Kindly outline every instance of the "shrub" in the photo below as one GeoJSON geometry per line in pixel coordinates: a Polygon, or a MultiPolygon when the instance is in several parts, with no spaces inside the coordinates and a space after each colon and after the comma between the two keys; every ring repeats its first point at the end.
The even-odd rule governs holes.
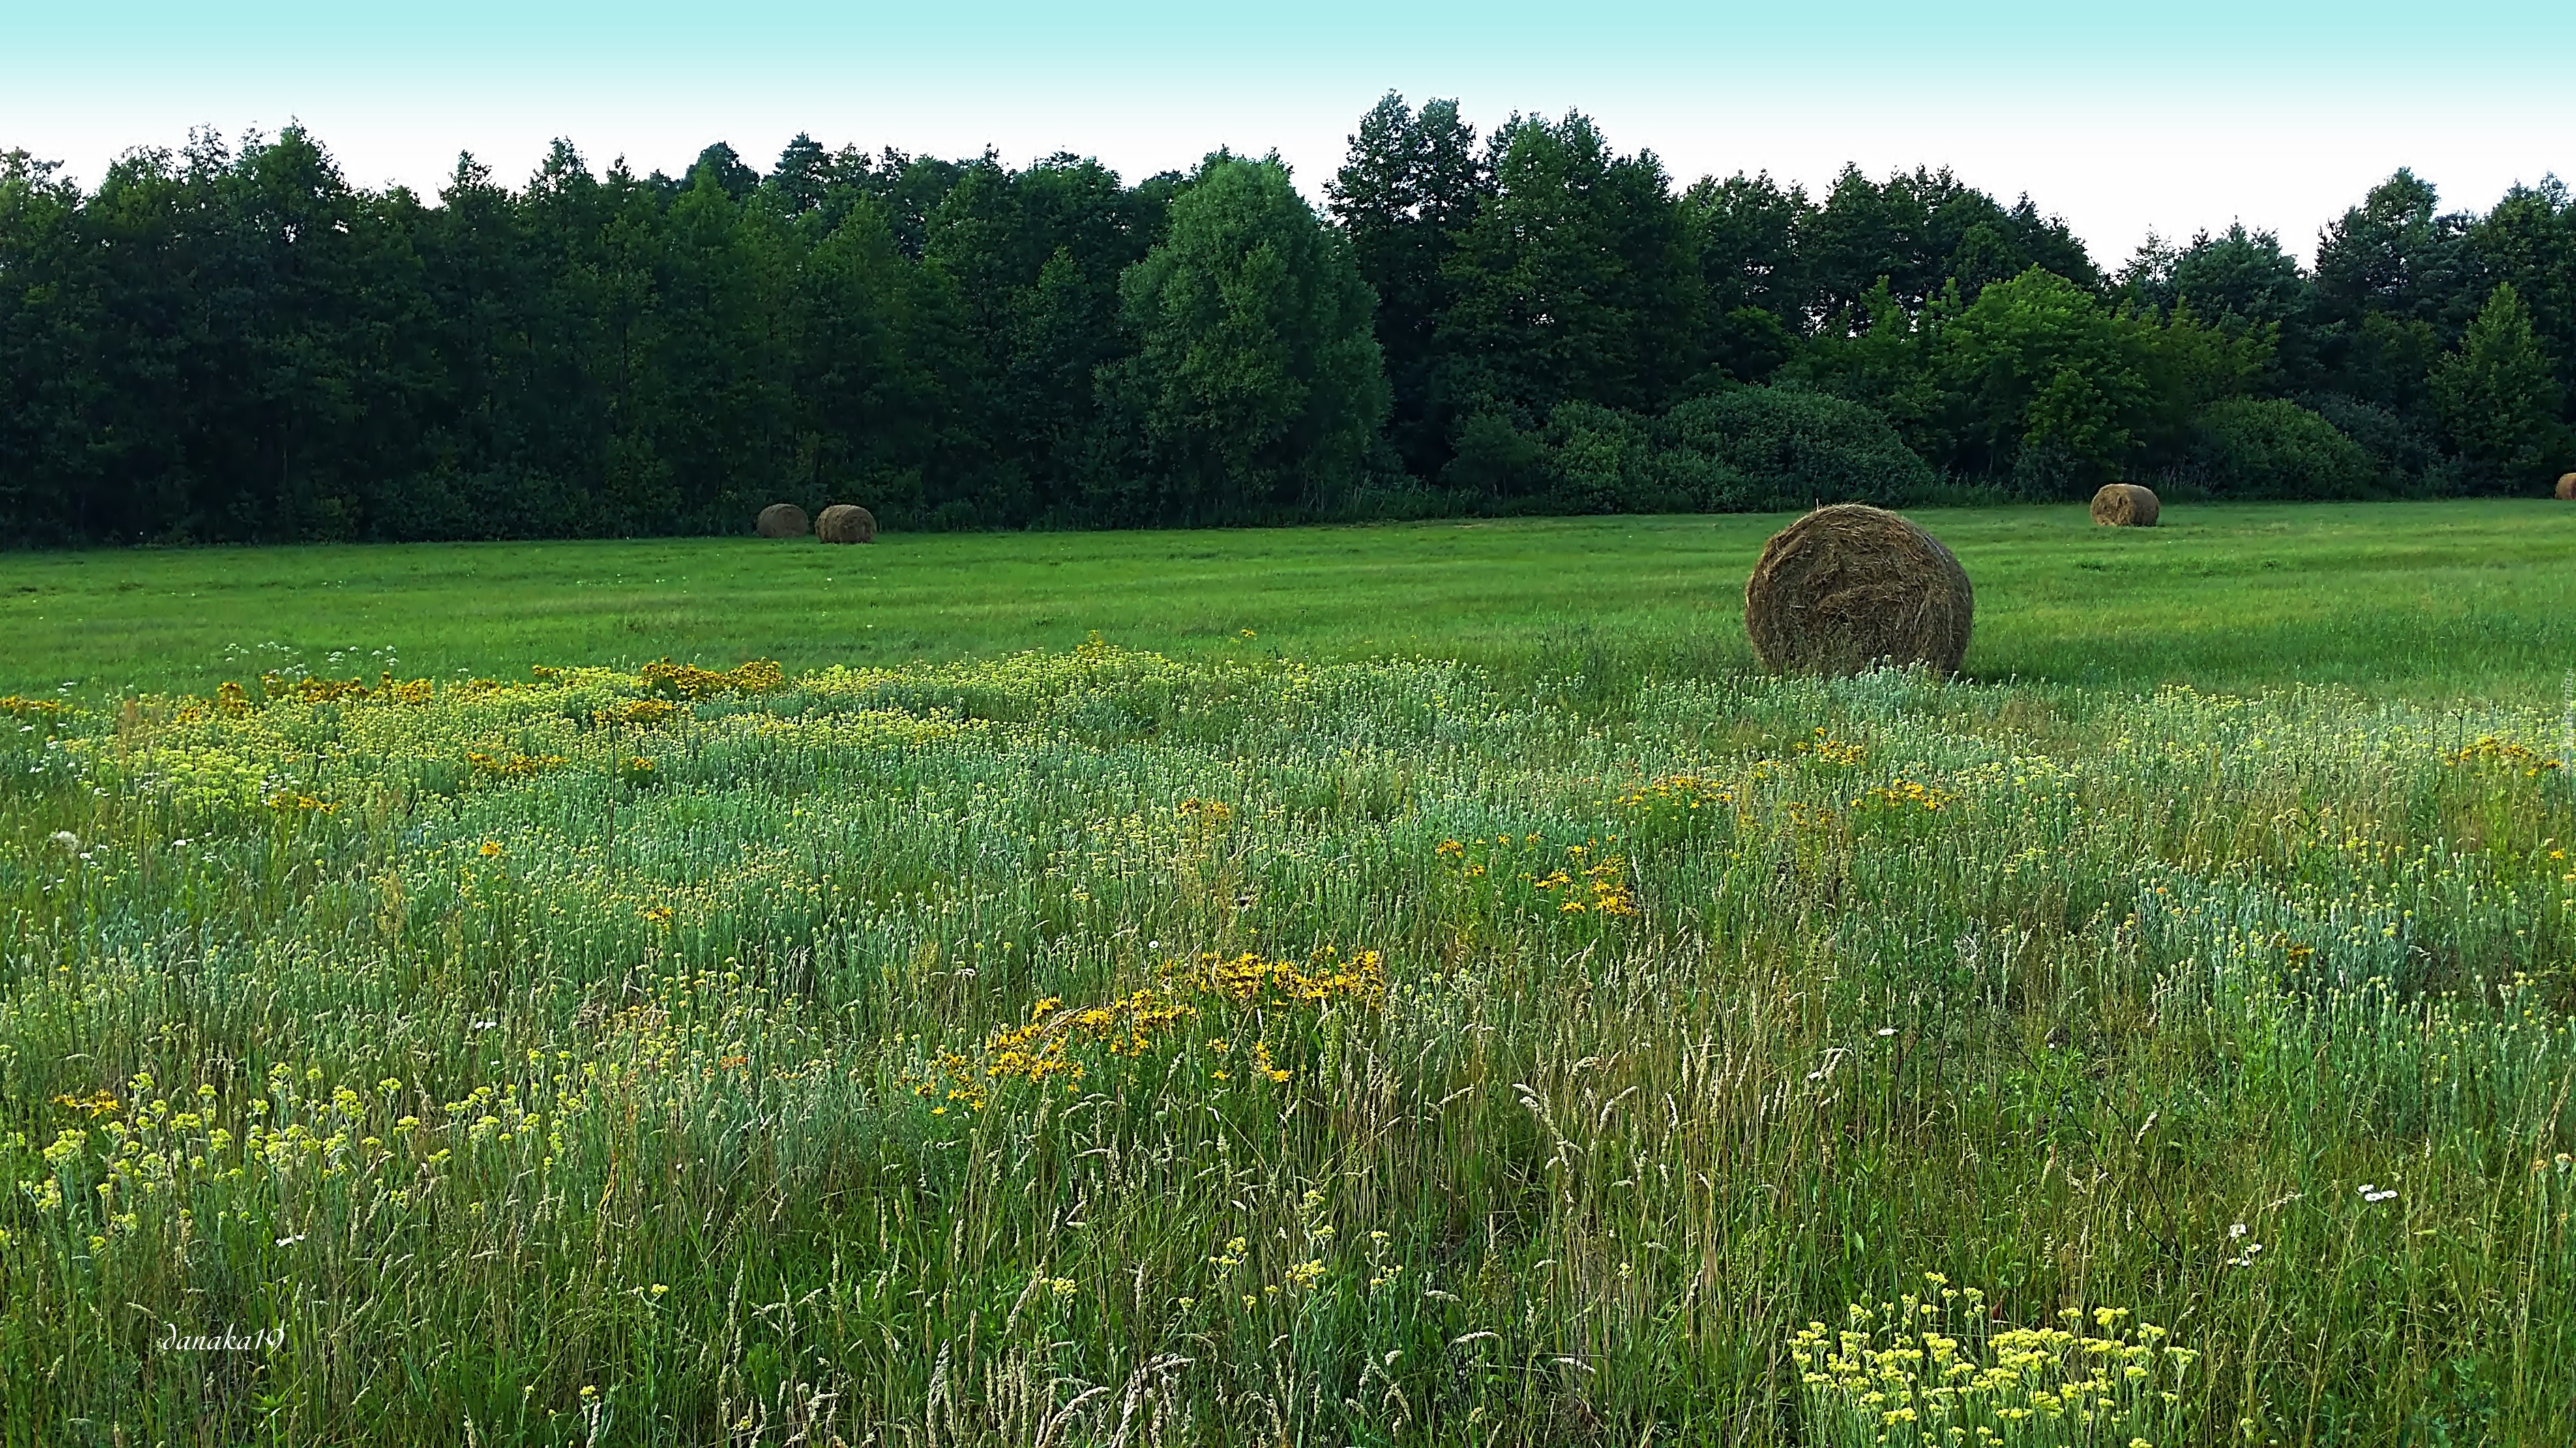
{"type": "Polygon", "coordinates": [[[1798,387],[1732,387],[1681,403],[1661,420],[1666,449],[1691,455],[1709,490],[1698,506],[1713,510],[1771,510],[1840,502],[1898,503],[1935,483],[1931,467],[1906,447],[1886,417],[1864,404],[1798,387]]]}
{"type": "Polygon", "coordinates": [[[2389,409],[2347,393],[2326,392],[2305,395],[2297,400],[2357,443],[2371,458],[2385,490],[2398,491],[2428,488],[2445,477],[2439,445],[2427,428],[2389,409]]]}
{"type": "Polygon", "coordinates": [[[2200,413],[2181,473],[2211,497],[2303,500],[2381,497],[2386,491],[2380,470],[2362,447],[2319,414],[2288,400],[2237,398],[2213,404],[2200,413]]]}

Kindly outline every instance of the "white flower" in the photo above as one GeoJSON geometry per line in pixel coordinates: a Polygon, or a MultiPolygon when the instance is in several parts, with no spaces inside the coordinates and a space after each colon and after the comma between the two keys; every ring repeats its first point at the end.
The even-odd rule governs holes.
{"type": "Polygon", "coordinates": [[[471,1029],[477,1031],[491,1029],[497,1024],[495,1020],[489,1019],[483,1019],[471,1022],[471,1029]]]}
{"type": "Polygon", "coordinates": [[[51,843],[68,853],[77,853],[80,849],[81,843],[77,835],[69,830],[55,832],[49,837],[51,843]]]}
{"type": "Polygon", "coordinates": [[[2240,1222],[2232,1225],[2229,1232],[2230,1239],[2239,1239],[2245,1236],[2249,1229],[2247,1224],[2240,1222]]]}
{"type": "Polygon", "coordinates": [[[1876,1030],[1876,1035],[1881,1038],[1885,1038],[1897,1034],[1897,1029],[1893,1027],[1883,1027],[1876,1030]]]}
{"type": "Polygon", "coordinates": [[[304,1240],[306,1234],[296,1234],[276,1239],[275,1245],[281,1248],[291,1246],[304,1240]]]}

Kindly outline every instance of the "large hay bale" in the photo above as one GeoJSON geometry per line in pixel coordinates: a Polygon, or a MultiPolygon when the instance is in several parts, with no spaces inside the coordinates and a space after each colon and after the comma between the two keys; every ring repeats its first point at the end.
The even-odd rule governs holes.
{"type": "Polygon", "coordinates": [[[2091,503],[2091,518],[2096,525],[2115,527],[2154,527],[2158,521],[2160,504],[2156,494],[2146,487],[2125,483],[2109,483],[2098,490],[2091,503]]]}
{"type": "Polygon", "coordinates": [[[759,538],[778,539],[804,537],[812,531],[809,517],[802,508],[794,504],[781,502],[765,507],[757,517],[756,531],[759,538]]]}
{"type": "Polygon", "coordinates": [[[1925,663],[1944,677],[1955,673],[1963,660],[1973,623],[1973,592],[1969,579],[1951,551],[1903,516],[1865,505],[1841,504],[1816,509],[1769,539],[1746,585],[1746,625],[1756,656],[1774,672],[1854,673],[1884,663],[1925,663]]]}
{"type": "Polygon", "coordinates": [[[2560,500],[2576,500],[2576,471],[2561,475],[2555,486],[2555,497],[2560,500]]]}
{"type": "Polygon", "coordinates": [[[815,535],[826,543],[861,544],[872,542],[876,532],[876,522],[868,510],[854,505],[836,504],[825,508],[816,520],[815,535]]]}

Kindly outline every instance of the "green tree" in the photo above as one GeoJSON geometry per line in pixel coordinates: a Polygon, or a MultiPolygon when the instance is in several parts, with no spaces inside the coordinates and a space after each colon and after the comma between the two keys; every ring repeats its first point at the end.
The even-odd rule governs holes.
{"type": "Polygon", "coordinates": [[[1805,330],[1809,285],[1800,248],[1801,234],[1815,213],[1801,188],[1782,188],[1766,174],[1748,178],[1740,173],[1722,182],[1706,176],[1686,191],[1681,203],[1694,237],[1705,293],[1705,356],[1739,380],[1760,381],[1778,369],[1794,352],[1796,337],[1805,330]]]}
{"type": "Polygon", "coordinates": [[[1493,189],[1491,172],[1477,150],[1475,130],[1460,119],[1455,101],[1431,99],[1417,113],[1392,92],[1362,117],[1341,170],[1325,185],[1331,212],[1349,241],[1359,272],[1378,295],[1376,327],[1391,385],[1390,439],[1402,462],[1417,476],[1435,476],[1451,455],[1449,408],[1436,385],[1437,329],[1455,294],[1446,269],[1465,229],[1493,189]]]}
{"type": "Polygon", "coordinates": [[[2547,480],[2569,455],[2569,437],[2560,417],[2561,389],[2538,342],[2529,312],[2511,283],[2500,283],[2467,328],[2460,348],[2443,356],[2433,367],[2430,383],[2434,401],[2451,442],[2466,465],[2473,485],[2483,490],[2518,491],[2547,480]]]}
{"type": "Polygon", "coordinates": [[[1638,414],[1662,411],[1702,364],[1704,291],[1686,220],[1652,152],[1616,157],[1590,119],[1571,113],[1560,121],[1515,117],[1489,144],[1497,191],[1478,211],[1443,270],[1454,297],[1438,326],[1440,386],[1458,417],[1495,413],[1522,430],[1536,427],[1564,401],[1584,401],[1638,414]]]}
{"type": "Polygon", "coordinates": [[[2113,312],[2076,284],[2034,266],[2016,278],[1987,286],[1975,302],[1937,325],[1933,363],[1944,391],[1957,462],[1963,471],[2013,477],[2028,491],[2056,494],[2086,492],[2118,475],[2157,417],[2148,342],[2135,318],[2113,312]]]}
{"type": "Polygon", "coordinates": [[[1108,521],[1194,524],[1257,521],[1320,513],[1340,505],[1358,485],[1389,404],[1379,345],[1372,334],[1372,298],[1342,237],[1322,224],[1275,158],[1257,163],[1219,155],[1171,205],[1168,235],[1122,279],[1122,313],[1137,353],[1103,372],[1104,404],[1114,412],[1114,471],[1098,479],[1094,508],[1108,521]]]}

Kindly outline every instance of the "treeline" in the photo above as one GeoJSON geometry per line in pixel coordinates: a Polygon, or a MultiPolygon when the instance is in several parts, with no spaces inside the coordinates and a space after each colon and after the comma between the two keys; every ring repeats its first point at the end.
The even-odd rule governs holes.
{"type": "Polygon", "coordinates": [[[307,133],[130,153],[88,192],[19,151],[0,159],[0,539],[17,542],[459,538],[739,532],[766,502],[863,501],[892,527],[1089,527],[1475,512],[1765,509],[1839,499],[2075,497],[2123,476],[2184,496],[2351,497],[2538,491],[2576,458],[2576,207],[2556,180],[2513,190],[2485,214],[2442,213],[2432,187],[2402,170],[2326,230],[2309,269],[2259,231],[2152,244],[2106,273],[2059,220],[1926,170],[1875,180],[1848,169],[1820,199],[1755,175],[1676,186],[1651,153],[1618,154],[1585,117],[1517,118],[1482,137],[1445,101],[1414,109],[1392,95],[1364,117],[1319,213],[1275,162],[1216,153],[1194,171],[1127,183],[1094,162],[1062,155],[1022,168],[792,143],[764,175],[718,144],[681,177],[592,169],[565,143],[517,190],[466,158],[436,197],[352,188],[307,133]]]}

